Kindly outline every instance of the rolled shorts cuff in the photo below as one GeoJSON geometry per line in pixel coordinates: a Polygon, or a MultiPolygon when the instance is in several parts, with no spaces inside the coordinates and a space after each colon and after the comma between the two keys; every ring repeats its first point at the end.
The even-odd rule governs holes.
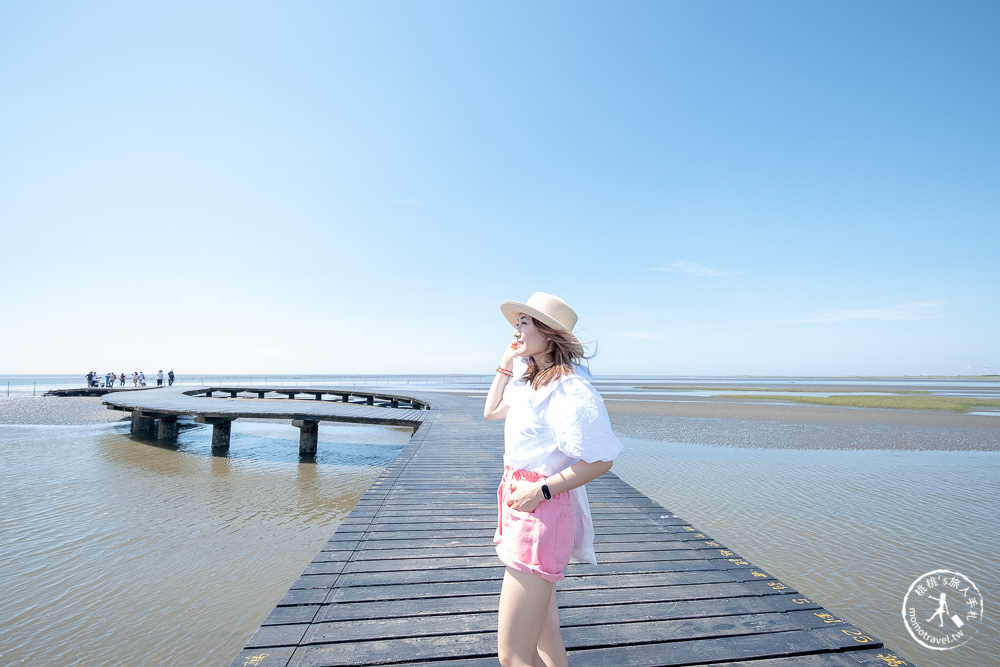
{"type": "Polygon", "coordinates": [[[506,498],[510,491],[511,482],[520,480],[537,481],[545,476],[528,471],[518,470],[507,467],[498,490],[498,525],[494,540],[498,557],[508,567],[517,571],[532,573],[548,581],[555,582],[565,578],[564,571],[570,560],[575,536],[575,510],[570,493],[554,494],[551,500],[541,502],[533,512],[524,512],[512,509],[506,505],[506,498]]]}

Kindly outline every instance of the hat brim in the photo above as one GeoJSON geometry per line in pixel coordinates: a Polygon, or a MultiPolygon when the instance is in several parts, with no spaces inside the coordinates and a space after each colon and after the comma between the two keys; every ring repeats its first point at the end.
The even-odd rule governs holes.
{"type": "Polygon", "coordinates": [[[562,323],[539,310],[523,303],[511,301],[503,301],[500,305],[500,309],[505,317],[512,326],[516,327],[520,314],[526,314],[547,325],[557,330],[571,333],[573,331],[562,323]]]}

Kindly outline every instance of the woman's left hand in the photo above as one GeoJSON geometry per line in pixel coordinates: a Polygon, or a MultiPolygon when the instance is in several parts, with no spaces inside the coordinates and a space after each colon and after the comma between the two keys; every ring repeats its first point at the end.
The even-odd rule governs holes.
{"type": "Polygon", "coordinates": [[[515,510],[529,513],[534,511],[544,499],[541,492],[541,482],[515,481],[510,482],[510,490],[506,500],[508,506],[515,510]]]}

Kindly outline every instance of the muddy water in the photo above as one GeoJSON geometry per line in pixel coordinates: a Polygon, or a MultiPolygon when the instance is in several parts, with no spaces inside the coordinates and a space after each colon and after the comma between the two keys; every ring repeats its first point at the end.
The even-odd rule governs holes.
{"type": "Polygon", "coordinates": [[[1000,452],[803,450],[738,448],[623,437],[627,453],[614,465],[614,472],[722,544],[872,634],[924,667],[959,667],[1000,664],[1000,627],[996,620],[1000,581],[996,555],[1000,552],[1000,452]],[[924,573],[939,569],[951,570],[968,576],[982,591],[986,613],[973,638],[958,648],[943,651],[923,648],[910,637],[902,619],[902,604],[910,584],[924,573]]]}
{"type": "MultiPolygon", "coordinates": [[[[230,455],[224,459],[210,455],[210,427],[183,428],[174,450],[130,439],[127,424],[80,426],[0,426],[0,592],[0,665],[227,665],[382,469],[408,440],[410,431],[357,425],[323,426],[317,463],[298,463],[296,429],[287,425],[235,421],[230,455]]],[[[1000,452],[801,450],[718,446],[670,441],[664,428],[658,440],[626,438],[627,453],[615,466],[615,472],[722,543],[925,666],[997,665],[1000,637],[995,611],[1000,587],[995,555],[1000,552],[1000,452]],[[904,628],[901,610],[906,589],[921,573],[948,568],[975,580],[985,598],[986,618],[969,644],[950,651],[931,651],[916,644],[904,628]]],[[[756,426],[730,421],[732,441],[767,442],[756,426]]],[[[699,421],[725,442],[725,422],[699,421]]],[[[616,422],[622,433],[635,432],[626,422],[616,422]]],[[[646,417],[639,430],[652,433],[646,417]]]]}
{"type": "Polygon", "coordinates": [[[317,463],[298,463],[298,430],[291,426],[240,421],[234,423],[230,456],[222,458],[210,455],[211,427],[183,429],[174,450],[129,439],[127,424],[80,426],[0,426],[0,508],[0,592],[0,665],[228,665],[255,629],[314,556],[378,474],[409,438],[410,430],[356,425],[325,426],[321,431],[317,463]]]}

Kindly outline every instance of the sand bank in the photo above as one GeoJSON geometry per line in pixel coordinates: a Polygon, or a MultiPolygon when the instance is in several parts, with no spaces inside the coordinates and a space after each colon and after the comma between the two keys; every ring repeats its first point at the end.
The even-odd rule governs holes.
{"type": "Polygon", "coordinates": [[[691,399],[617,399],[606,396],[606,403],[616,429],[622,436],[725,446],[801,449],[860,449],[1000,451],[1000,417],[913,410],[897,410],[771,403],[763,401],[727,399],[723,397],[691,399]]]}
{"type": "Polygon", "coordinates": [[[89,424],[116,422],[129,417],[121,412],[106,409],[99,397],[17,397],[0,399],[0,424],[62,425],[89,424]]]}
{"type": "MultiPolygon", "coordinates": [[[[606,396],[606,403],[617,433],[626,437],[726,446],[793,449],[862,449],[1000,451],[1000,417],[908,410],[892,410],[770,403],[762,401],[727,399],[723,397],[691,399],[617,399],[606,396]]],[[[107,423],[129,418],[127,414],[105,409],[99,397],[20,397],[0,400],[0,424],[66,425],[107,423]]]]}

